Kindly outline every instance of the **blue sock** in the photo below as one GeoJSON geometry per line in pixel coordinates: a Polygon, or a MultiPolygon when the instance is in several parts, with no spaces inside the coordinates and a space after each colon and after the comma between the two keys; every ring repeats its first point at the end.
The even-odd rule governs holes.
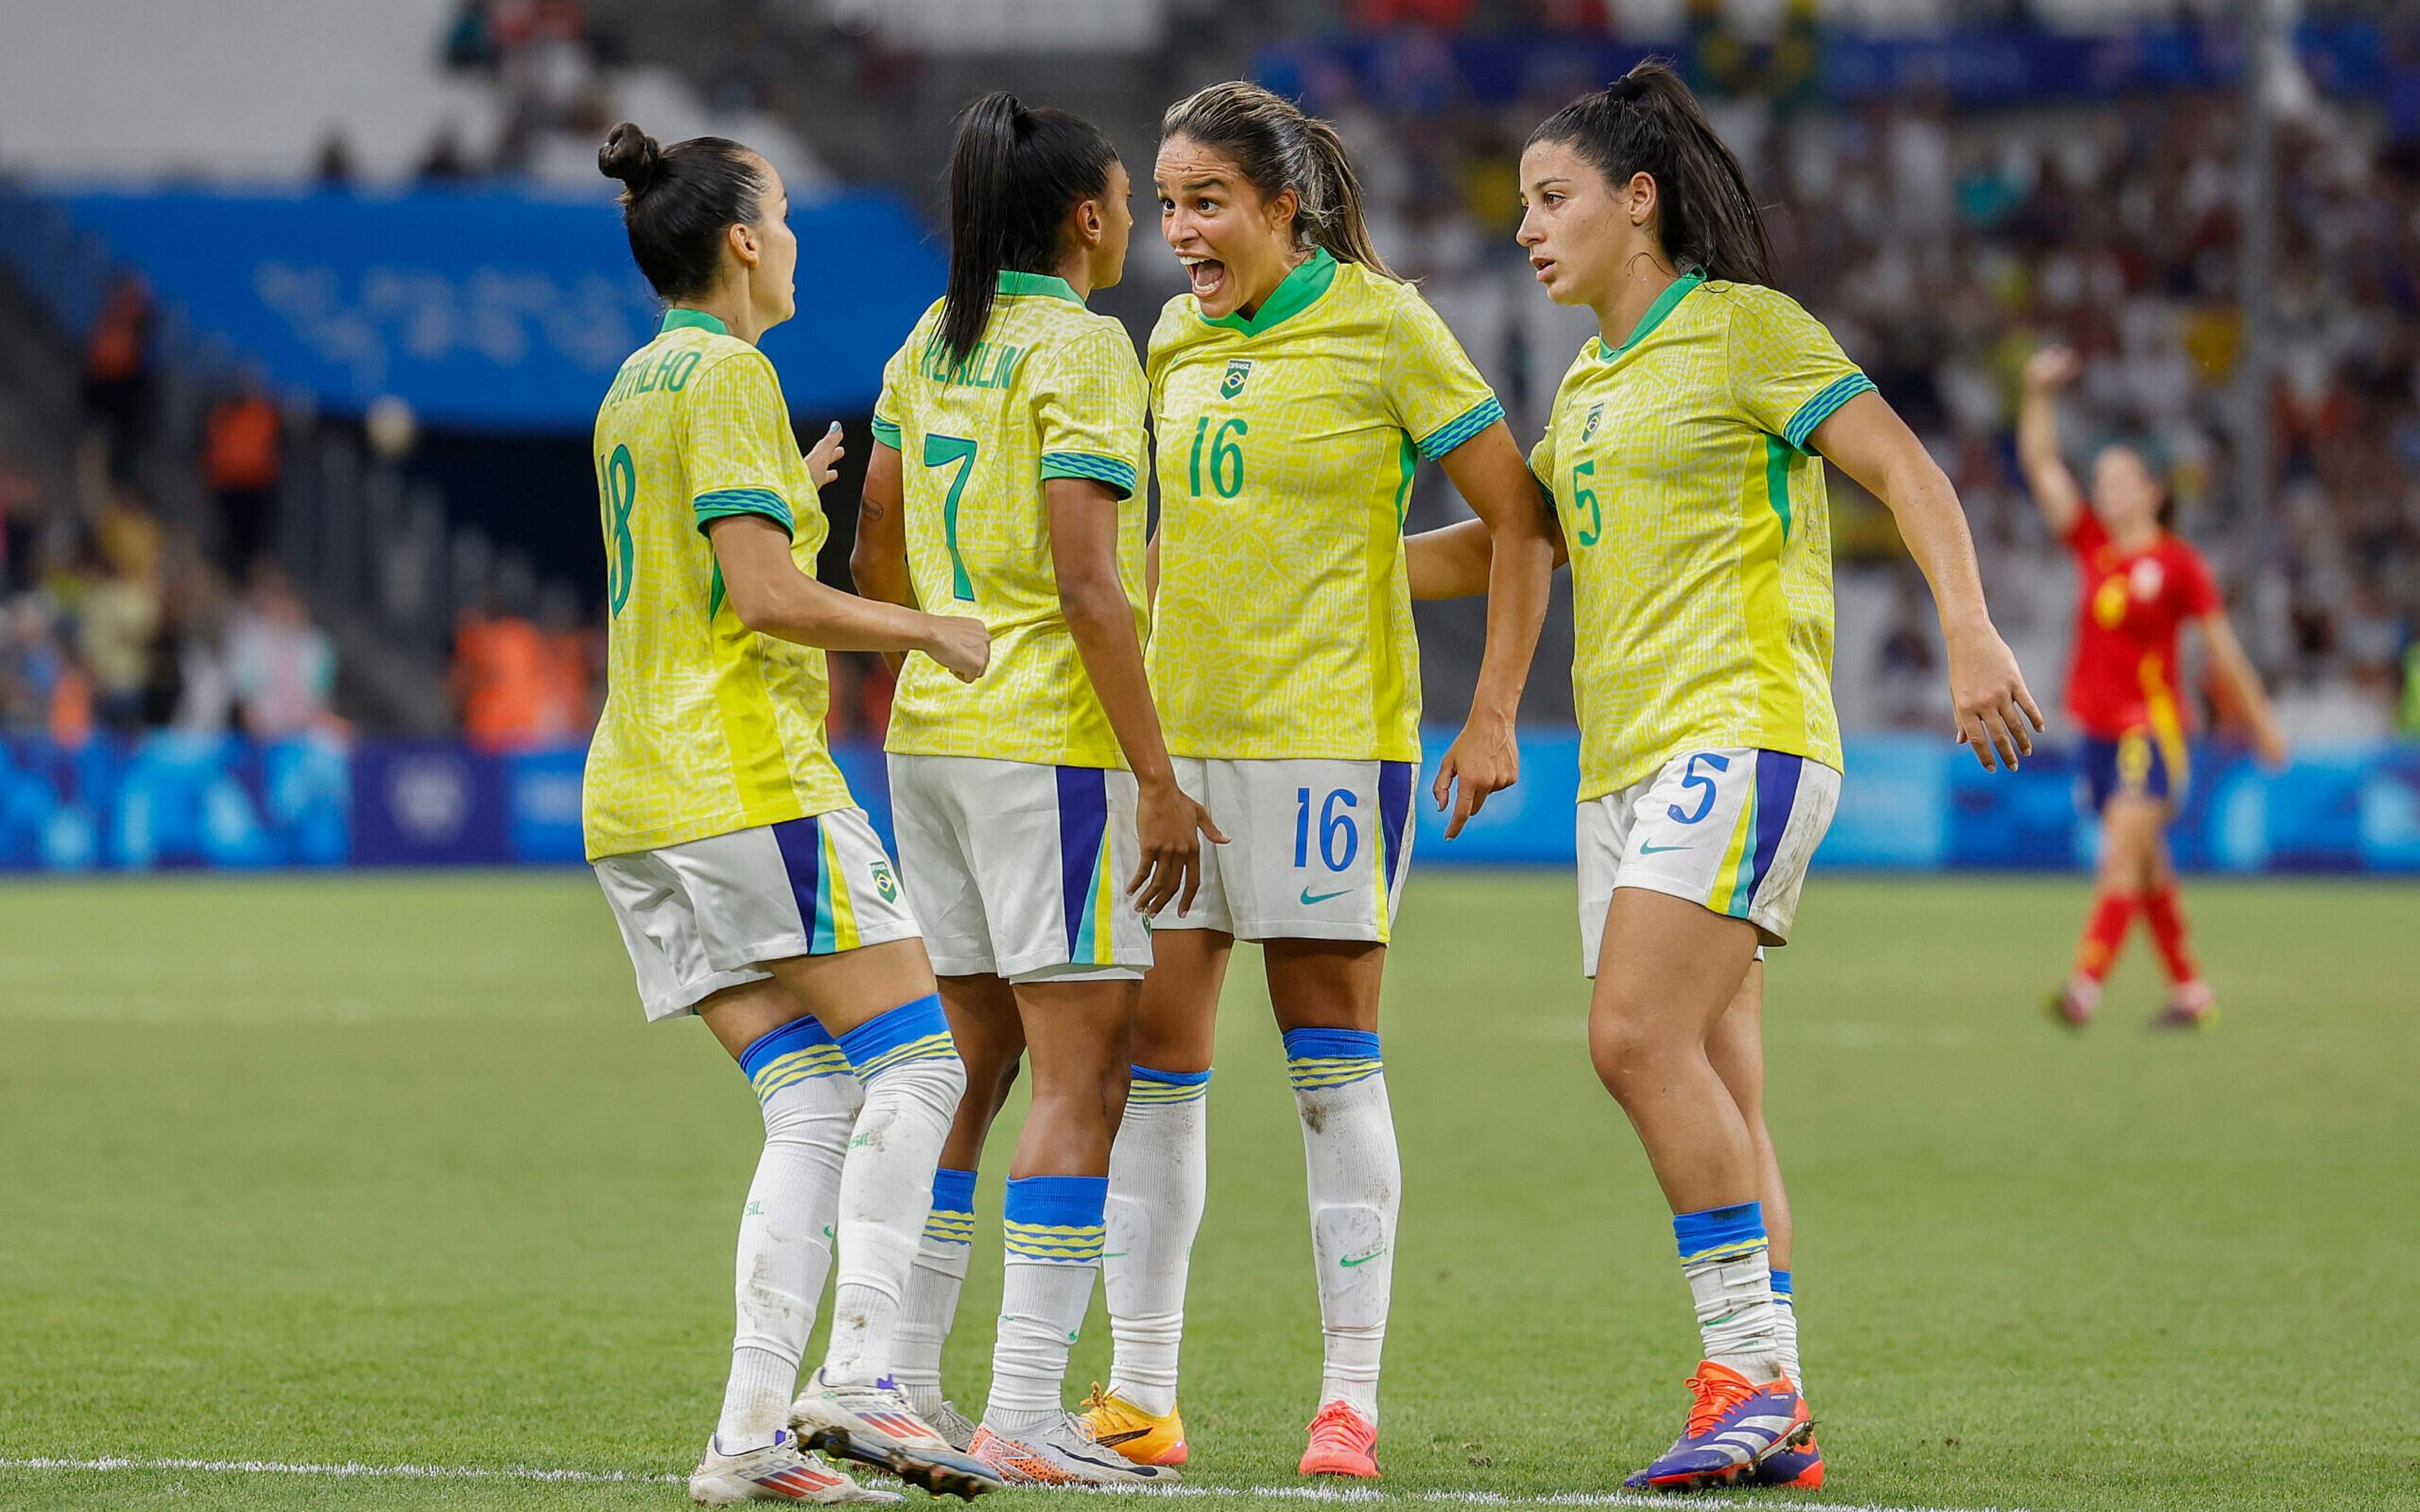
{"type": "Polygon", "coordinates": [[[761,1102],[782,1088],[811,1077],[849,1074],[849,1062],[842,1048],[813,1016],[805,1016],[768,1032],[745,1048],[738,1058],[739,1069],[748,1076],[761,1102]]]}
{"type": "Polygon", "coordinates": [[[937,1242],[970,1245],[973,1239],[975,1171],[942,1167],[935,1171],[932,1207],[923,1231],[926,1238],[937,1242]]]}
{"type": "Polygon", "coordinates": [[[939,995],[934,993],[894,1008],[839,1036],[838,1042],[857,1076],[870,1087],[883,1073],[913,1061],[956,1056],[939,995]]]}
{"type": "Polygon", "coordinates": [[[1061,1415],[1069,1347],[1076,1341],[1089,1304],[1105,1237],[1108,1177],[1045,1175],[1009,1180],[1003,1209],[1006,1263],[990,1394],[984,1420],[993,1430],[1013,1436],[1046,1426],[1061,1415]]]}
{"type": "Polygon", "coordinates": [[[1374,1032],[1321,1028],[1300,1028],[1284,1031],[1283,1041],[1291,1083],[1296,1092],[1343,1086],[1383,1072],[1379,1036],[1374,1032]]]}

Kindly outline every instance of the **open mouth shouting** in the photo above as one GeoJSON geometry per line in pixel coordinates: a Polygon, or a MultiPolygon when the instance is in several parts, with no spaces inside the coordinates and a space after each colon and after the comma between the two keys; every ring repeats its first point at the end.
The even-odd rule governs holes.
{"type": "Polygon", "coordinates": [[[1227,274],[1226,265],[1218,259],[1181,255],[1179,260],[1186,269],[1191,290],[1198,301],[1208,303],[1225,287],[1227,274]]]}

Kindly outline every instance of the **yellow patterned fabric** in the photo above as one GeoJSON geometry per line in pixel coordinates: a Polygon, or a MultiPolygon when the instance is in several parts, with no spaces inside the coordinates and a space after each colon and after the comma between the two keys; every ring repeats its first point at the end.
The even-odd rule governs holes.
{"type": "Polygon", "coordinates": [[[1198,758],[1419,761],[1419,657],[1401,541],[1416,461],[1442,456],[1502,418],[1501,407],[1450,332],[1415,289],[1319,252],[1295,270],[1251,316],[1205,317],[1189,293],[1168,303],[1151,340],[1147,364],[1161,479],[1158,589],[1148,660],[1171,752],[1198,758]]]}
{"type": "Polygon", "coordinates": [[[1694,273],[1673,284],[1618,350],[1592,337],[1562,380],[1530,468],[1555,498],[1572,562],[1575,600],[1574,690],[1582,736],[1580,801],[1628,787],[1688,750],[1746,747],[1800,755],[1838,769],[1842,761],[1830,682],[1834,617],[1830,534],[1823,462],[1807,449],[1812,431],[1850,398],[1873,388],[1823,327],[1788,296],[1762,286],[1705,281],[1694,273]]]}
{"type": "Polygon", "coordinates": [[[586,759],[582,821],[589,858],[650,850],[851,806],[850,792],[829,753],[825,731],[827,675],[823,652],[749,631],[728,604],[706,528],[715,519],[746,513],[772,519],[791,534],[794,560],[809,574],[828,531],[769,360],[699,311],[672,310],[659,335],[624,363],[600,409],[594,434],[610,610],[607,700],[586,759]]]}
{"type": "Polygon", "coordinates": [[[930,612],[979,615],[993,634],[989,666],[978,682],[965,685],[924,656],[906,658],[885,747],[896,753],[994,758],[1054,765],[1124,767],[1126,764],[1061,612],[1043,486],[1049,477],[1083,478],[1105,484],[1124,501],[1119,522],[1119,568],[1140,639],[1146,631],[1144,563],[1148,466],[1142,375],[1129,337],[1116,320],[1090,313],[1063,279],[1005,271],[984,335],[964,362],[954,362],[936,340],[942,304],[935,302],[888,363],[875,422],[876,441],[901,451],[908,554],[919,605],[930,612]]]}

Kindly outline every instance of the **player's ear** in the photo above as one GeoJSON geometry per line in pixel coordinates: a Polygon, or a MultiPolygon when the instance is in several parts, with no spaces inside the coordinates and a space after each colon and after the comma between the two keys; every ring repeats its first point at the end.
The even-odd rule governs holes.
{"type": "Polygon", "coordinates": [[[1289,231],[1296,218],[1299,208],[1299,199],[1293,186],[1288,186],[1264,203],[1264,213],[1272,229],[1281,233],[1289,231]]]}
{"type": "Polygon", "coordinates": [[[1659,188],[1652,176],[1643,171],[1633,175],[1620,195],[1624,210],[1633,226],[1644,226],[1655,217],[1660,199],[1659,188]]]}
{"type": "Polygon", "coordinates": [[[1087,198],[1078,203],[1073,211],[1074,229],[1079,244],[1087,248],[1097,245],[1105,234],[1105,223],[1100,204],[1097,200],[1087,198]]]}
{"type": "Polygon", "coordinates": [[[762,254],[754,231],[744,222],[735,222],[728,229],[726,236],[729,246],[743,266],[753,268],[760,261],[762,254]]]}

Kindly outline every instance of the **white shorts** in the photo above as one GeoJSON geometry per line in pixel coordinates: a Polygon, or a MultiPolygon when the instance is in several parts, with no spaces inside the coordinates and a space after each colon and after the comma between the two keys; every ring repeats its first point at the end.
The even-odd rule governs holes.
{"type": "Polygon", "coordinates": [[[1417,764],[1316,759],[1232,760],[1177,757],[1172,761],[1181,789],[1204,805],[1231,843],[1203,845],[1203,886],[1187,914],[1180,918],[1171,905],[1154,921],[1158,930],[1208,929],[1252,940],[1294,937],[1388,942],[1409,868],[1411,796],[1417,764]]]}
{"type": "Polygon", "coordinates": [[[686,1013],[712,993],[770,977],[758,963],[812,954],[830,954],[920,934],[901,881],[863,811],[853,808],[720,835],[664,848],[605,857],[593,864],[630,955],[646,1016],[651,1022],[686,1013]]]}
{"type": "Polygon", "coordinates": [[[1584,975],[1594,978],[1608,905],[1617,887],[1635,887],[1665,893],[1753,923],[1765,946],[1786,944],[1808,864],[1838,802],[1840,774],[1819,763],[1778,752],[1735,748],[1697,752],[1672,760],[1652,777],[1615,793],[1580,803],[1577,810],[1577,867],[1584,975]]]}
{"type": "Polygon", "coordinates": [[[1014,980],[1139,980],[1153,962],[1149,924],[1124,895],[1139,861],[1136,779],[1126,771],[968,757],[894,754],[887,758],[901,862],[937,974],[993,974],[1014,980]]]}

